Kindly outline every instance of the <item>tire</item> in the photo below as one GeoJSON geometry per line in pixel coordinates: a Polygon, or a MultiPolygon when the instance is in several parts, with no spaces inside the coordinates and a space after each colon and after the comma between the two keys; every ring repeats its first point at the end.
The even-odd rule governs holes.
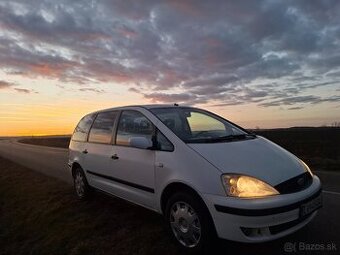
{"type": "Polygon", "coordinates": [[[185,252],[193,253],[202,252],[213,251],[215,246],[216,237],[216,233],[211,216],[204,202],[196,195],[185,192],[178,192],[171,196],[167,201],[165,213],[166,220],[171,234],[174,239],[185,252]]]}
{"type": "Polygon", "coordinates": [[[80,167],[77,167],[74,171],[73,178],[74,190],[76,195],[78,199],[82,200],[86,200],[90,198],[92,192],[92,188],[90,187],[88,183],[85,175],[83,171],[80,167]]]}

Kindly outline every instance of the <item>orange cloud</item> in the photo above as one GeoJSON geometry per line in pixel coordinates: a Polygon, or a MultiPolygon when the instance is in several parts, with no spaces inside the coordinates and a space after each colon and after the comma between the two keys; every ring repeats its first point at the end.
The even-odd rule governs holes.
{"type": "Polygon", "coordinates": [[[44,63],[42,64],[35,64],[30,66],[30,71],[36,74],[43,76],[56,77],[60,77],[66,70],[72,66],[73,65],[65,64],[58,64],[56,65],[52,64],[44,63]]]}

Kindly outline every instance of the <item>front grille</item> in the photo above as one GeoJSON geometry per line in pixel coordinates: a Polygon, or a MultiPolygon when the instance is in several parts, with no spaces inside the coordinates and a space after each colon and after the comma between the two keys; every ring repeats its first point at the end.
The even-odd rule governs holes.
{"type": "Polygon", "coordinates": [[[291,193],[298,192],[307,188],[310,186],[313,180],[313,179],[310,173],[309,172],[305,172],[305,173],[299,175],[281,183],[275,186],[275,189],[281,194],[287,194],[291,193]]]}

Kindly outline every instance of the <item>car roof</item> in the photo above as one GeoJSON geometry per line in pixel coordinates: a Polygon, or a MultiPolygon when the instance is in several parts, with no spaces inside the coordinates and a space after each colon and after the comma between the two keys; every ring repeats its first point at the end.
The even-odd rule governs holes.
{"type": "Polygon", "coordinates": [[[116,107],[111,108],[103,109],[89,113],[89,114],[93,114],[97,113],[102,112],[113,110],[122,110],[128,108],[137,107],[147,109],[165,108],[169,108],[184,107],[190,107],[192,106],[184,105],[179,105],[175,103],[176,104],[157,104],[139,105],[131,105],[116,107]]]}

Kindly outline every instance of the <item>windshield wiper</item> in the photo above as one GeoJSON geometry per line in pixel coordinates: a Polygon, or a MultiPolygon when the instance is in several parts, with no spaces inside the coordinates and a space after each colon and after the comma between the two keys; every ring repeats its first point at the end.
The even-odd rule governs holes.
{"type": "Polygon", "coordinates": [[[228,141],[232,141],[248,139],[252,139],[256,138],[256,135],[252,133],[247,134],[231,135],[210,138],[194,139],[188,139],[184,141],[187,143],[212,143],[228,141]]]}
{"type": "Polygon", "coordinates": [[[224,141],[239,140],[243,140],[249,138],[256,138],[256,135],[254,134],[240,134],[236,135],[231,135],[219,137],[214,138],[210,139],[214,141],[212,142],[224,141]]]}

